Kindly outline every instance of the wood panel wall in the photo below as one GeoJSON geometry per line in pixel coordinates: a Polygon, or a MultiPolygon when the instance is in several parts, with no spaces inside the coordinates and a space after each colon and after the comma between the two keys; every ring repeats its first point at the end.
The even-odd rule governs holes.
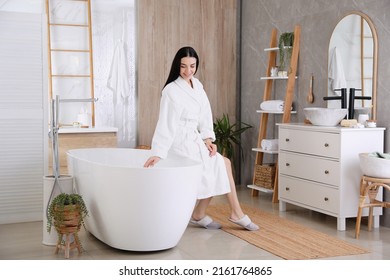
{"type": "Polygon", "coordinates": [[[232,121],[236,121],[237,77],[237,48],[238,0],[141,0],[137,2],[138,16],[137,22],[138,34],[137,43],[138,53],[137,57],[138,77],[138,145],[150,145],[158,116],[161,91],[168,75],[173,58],[179,48],[186,46],[192,46],[198,53],[200,60],[200,66],[196,75],[198,79],[202,82],[210,100],[214,118],[219,117],[227,113],[232,121]]]}

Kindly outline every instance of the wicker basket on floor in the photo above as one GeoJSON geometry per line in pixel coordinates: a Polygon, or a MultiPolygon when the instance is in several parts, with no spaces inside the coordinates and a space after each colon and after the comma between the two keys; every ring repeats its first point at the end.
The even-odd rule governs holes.
{"type": "Polygon", "coordinates": [[[254,184],[257,186],[263,187],[269,189],[273,189],[274,182],[275,178],[276,169],[275,164],[261,164],[263,165],[256,164],[255,169],[255,177],[254,184]]]}

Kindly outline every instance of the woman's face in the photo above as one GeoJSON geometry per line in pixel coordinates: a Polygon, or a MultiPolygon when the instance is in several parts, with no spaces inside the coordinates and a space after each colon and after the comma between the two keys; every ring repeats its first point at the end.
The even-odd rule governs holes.
{"type": "Polygon", "coordinates": [[[181,58],[180,72],[180,76],[188,82],[190,82],[190,80],[196,71],[196,58],[192,57],[185,57],[181,58]]]}

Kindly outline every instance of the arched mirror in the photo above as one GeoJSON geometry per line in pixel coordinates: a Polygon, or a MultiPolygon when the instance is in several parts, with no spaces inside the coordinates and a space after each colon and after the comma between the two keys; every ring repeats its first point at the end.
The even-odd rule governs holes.
{"type": "MultiPolygon", "coordinates": [[[[377,70],[378,51],[377,34],[374,25],[368,16],[358,11],[354,11],[344,16],[336,26],[332,34],[329,45],[328,62],[328,96],[341,97],[341,88],[346,88],[346,98],[345,103],[349,105],[351,88],[356,89],[355,94],[354,106],[355,118],[357,118],[356,113],[368,113],[372,119],[376,119],[376,110],[377,70]],[[371,100],[366,99],[371,96],[371,100]]],[[[327,100],[328,107],[335,107],[340,108],[340,100],[327,100]]]]}

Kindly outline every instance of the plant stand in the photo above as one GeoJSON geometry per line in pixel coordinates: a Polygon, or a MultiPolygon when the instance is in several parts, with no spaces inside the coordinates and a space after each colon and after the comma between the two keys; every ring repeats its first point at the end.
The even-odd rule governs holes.
{"type": "Polygon", "coordinates": [[[59,209],[55,211],[64,211],[64,217],[63,221],[56,221],[54,222],[56,230],[58,234],[58,238],[56,248],[54,253],[58,255],[59,249],[63,249],[65,252],[65,258],[69,258],[69,254],[71,249],[77,248],[80,255],[81,251],[81,245],[79,240],[78,233],[81,227],[80,218],[80,207],[73,205],[66,205],[63,210],[59,209]],[[65,236],[65,243],[63,241],[65,236]]]}
{"type": "Polygon", "coordinates": [[[72,228],[68,227],[67,230],[62,231],[58,233],[58,240],[55,251],[55,254],[58,254],[59,250],[62,249],[65,251],[65,258],[68,259],[70,254],[70,250],[77,248],[80,255],[82,251],[81,249],[81,245],[79,241],[78,233],[79,229],[77,227],[71,230],[70,229],[72,228]],[[74,240],[75,241],[71,242],[72,236],[73,234],[74,240]],[[65,242],[63,245],[63,240],[65,234],[65,242]]]}

